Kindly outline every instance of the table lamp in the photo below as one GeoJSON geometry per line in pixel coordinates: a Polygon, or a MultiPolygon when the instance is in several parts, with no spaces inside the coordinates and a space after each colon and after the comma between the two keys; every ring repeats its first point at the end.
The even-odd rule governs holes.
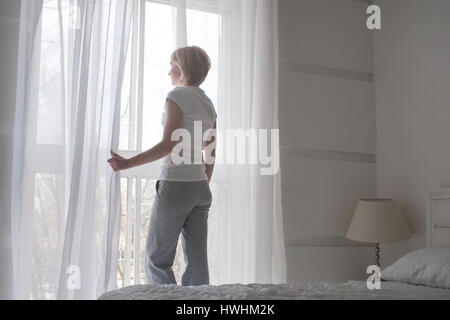
{"type": "Polygon", "coordinates": [[[400,209],[394,199],[360,199],[358,203],[352,220],[346,235],[348,239],[362,242],[375,243],[375,253],[376,265],[380,268],[380,252],[379,243],[397,242],[408,239],[411,234],[404,220],[400,209]]]}

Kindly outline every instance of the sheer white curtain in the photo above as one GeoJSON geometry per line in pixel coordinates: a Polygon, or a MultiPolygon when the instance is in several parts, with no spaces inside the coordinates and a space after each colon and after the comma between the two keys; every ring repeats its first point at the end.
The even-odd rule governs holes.
{"type": "MultiPolygon", "coordinates": [[[[130,25],[140,25],[144,4],[144,0],[36,0],[22,2],[20,29],[19,59],[12,176],[11,232],[13,277],[12,282],[13,298],[32,299],[92,299],[116,287],[121,204],[119,173],[113,173],[106,161],[110,149],[118,150],[121,104],[127,103],[128,95],[122,95],[122,86],[126,57],[129,52],[130,25]]],[[[197,0],[190,2],[183,0],[171,0],[176,48],[188,44],[186,11],[192,3],[215,2],[220,14],[220,32],[218,116],[218,156],[226,157],[226,129],[278,129],[277,68],[277,0],[197,0]]],[[[224,181],[227,188],[214,196],[222,203],[215,219],[217,233],[214,248],[216,255],[213,268],[219,283],[282,283],[286,281],[286,269],[280,187],[280,173],[262,175],[260,170],[268,165],[258,164],[216,164],[213,180],[224,181]]],[[[278,135],[271,136],[269,131],[272,162],[279,158],[278,135]]],[[[252,138],[250,149],[258,143],[252,138]]],[[[141,60],[139,52],[133,54],[141,60]]]]}
{"type": "MultiPolygon", "coordinates": [[[[217,157],[222,156],[226,164],[226,145],[232,141],[226,133],[227,129],[257,129],[266,129],[273,164],[279,156],[278,113],[278,53],[277,0],[218,0],[221,11],[220,67],[219,76],[218,146],[217,157]]],[[[218,245],[218,277],[221,283],[286,283],[286,266],[280,184],[280,173],[275,164],[274,174],[263,175],[260,170],[268,165],[259,161],[255,164],[232,164],[216,165],[214,174],[229,178],[229,205],[226,211],[219,212],[218,245]]],[[[247,149],[249,154],[258,143],[260,151],[261,143],[252,138],[247,149]]]]}
{"type": "Polygon", "coordinates": [[[137,0],[35,0],[22,1],[20,31],[18,89],[15,122],[12,185],[12,205],[13,281],[14,297],[21,299],[93,299],[117,286],[117,260],[120,214],[120,175],[112,171],[106,161],[110,157],[109,149],[117,150],[119,137],[119,122],[123,73],[133,12],[141,2],[137,0]]]}

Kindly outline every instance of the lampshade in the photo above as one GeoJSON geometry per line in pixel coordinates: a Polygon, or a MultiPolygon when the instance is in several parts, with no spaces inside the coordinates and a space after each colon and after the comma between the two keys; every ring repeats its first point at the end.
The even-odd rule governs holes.
{"type": "Polygon", "coordinates": [[[404,220],[400,209],[394,199],[360,199],[358,203],[352,220],[349,227],[346,237],[351,240],[373,243],[395,242],[408,239],[411,234],[404,220]]]}

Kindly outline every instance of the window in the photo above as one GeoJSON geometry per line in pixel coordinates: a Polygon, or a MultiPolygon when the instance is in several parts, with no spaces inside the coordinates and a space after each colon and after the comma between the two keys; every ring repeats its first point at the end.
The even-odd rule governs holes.
{"type": "MultiPolygon", "coordinates": [[[[172,6],[162,1],[146,1],[144,21],[134,21],[125,71],[125,79],[122,95],[120,154],[131,156],[146,150],[160,141],[163,133],[161,118],[164,109],[166,96],[172,87],[168,74],[170,57],[175,48],[174,44],[175,36],[172,20],[172,6]],[[137,74],[136,70],[141,70],[141,76],[133,78],[130,75],[137,74]]],[[[146,283],[144,264],[146,237],[155,193],[155,184],[159,174],[159,161],[121,172],[122,210],[118,278],[118,287],[134,284],[146,283]]],[[[218,92],[218,73],[220,14],[206,0],[202,3],[188,3],[186,13],[188,45],[197,45],[205,49],[212,61],[212,67],[205,82],[200,86],[212,100],[217,110],[218,92]]],[[[209,247],[210,282],[214,283],[214,274],[213,267],[216,263],[215,239],[216,235],[215,210],[217,210],[215,201],[219,196],[219,192],[225,192],[225,184],[210,183],[214,200],[209,215],[209,247]]],[[[173,267],[173,270],[178,283],[180,283],[180,271],[181,238],[180,236],[173,267]]]]}
{"type": "Polygon", "coordinates": [[[26,204],[29,211],[33,213],[32,228],[34,239],[31,257],[32,265],[31,284],[31,299],[54,299],[57,288],[59,269],[57,263],[63,241],[60,237],[59,227],[62,222],[61,210],[64,198],[61,193],[63,189],[62,169],[55,155],[61,152],[60,147],[63,140],[62,114],[60,106],[62,102],[61,89],[59,56],[60,52],[58,13],[57,0],[51,1],[47,0],[43,2],[41,41],[40,46],[41,60],[39,76],[39,100],[37,109],[30,117],[38,120],[30,122],[34,125],[29,135],[35,134],[35,144],[33,145],[42,157],[37,157],[33,162],[33,169],[34,184],[25,186],[25,194],[34,194],[34,202],[26,204]]]}
{"type": "MultiPolygon", "coordinates": [[[[67,189],[69,182],[65,180],[64,164],[60,159],[65,159],[63,147],[67,129],[66,117],[61,106],[68,98],[63,96],[63,72],[60,62],[62,52],[58,11],[58,0],[44,0],[43,5],[40,49],[40,61],[38,97],[38,108],[31,110],[29,140],[34,142],[30,146],[37,157],[32,162],[31,172],[35,182],[27,186],[26,194],[32,195],[26,211],[34,213],[31,225],[34,241],[33,251],[29,254],[32,261],[32,299],[56,299],[63,240],[61,236],[65,229],[67,189]]],[[[172,88],[168,74],[170,55],[174,49],[174,33],[172,19],[172,8],[167,0],[146,0],[144,13],[132,22],[132,26],[122,89],[119,151],[122,156],[129,157],[146,150],[161,140],[163,130],[161,120],[166,95],[172,88]]],[[[145,245],[149,220],[155,194],[155,183],[159,175],[159,161],[121,172],[121,193],[122,207],[119,246],[119,255],[117,279],[118,287],[146,282],[144,267],[145,245]]],[[[196,0],[187,4],[187,38],[189,45],[198,45],[206,50],[212,61],[212,67],[206,80],[201,87],[210,96],[219,114],[218,96],[219,44],[221,15],[213,0],[196,0]]],[[[211,283],[216,283],[219,265],[217,258],[218,212],[227,212],[228,184],[224,177],[215,176],[215,182],[210,185],[213,198],[208,220],[208,253],[211,283]]],[[[173,269],[178,283],[180,276],[180,244],[177,249],[173,269]]],[[[106,213],[106,202],[99,195],[95,210],[101,211],[100,217],[106,213]]],[[[70,16],[69,1],[60,1],[63,17],[70,16]]],[[[101,244],[102,235],[93,234],[91,240],[101,244]]],[[[103,178],[96,185],[103,189],[106,183],[103,178]]],[[[65,35],[64,41],[71,36],[70,32],[65,35]]],[[[102,51],[106,41],[102,37],[102,51]]],[[[101,195],[107,191],[97,190],[101,195]]],[[[66,71],[72,72],[69,64],[66,71]]]]}

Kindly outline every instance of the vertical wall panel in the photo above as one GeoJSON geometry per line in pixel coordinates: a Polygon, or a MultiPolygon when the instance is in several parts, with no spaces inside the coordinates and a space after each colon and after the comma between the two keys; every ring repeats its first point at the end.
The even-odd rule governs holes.
{"type": "Polygon", "coordinates": [[[338,281],[363,278],[367,266],[373,262],[369,257],[373,249],[366,244],[357,243],[344,238],[359,197],[376,197],[376,144],[372,47],[372,32],[366,28],[366,9],[368,4],[362,1],[346,0],[279,0],[280,77],[279,104],[282,185],[284,222],[287,253],[289,282],[338,281]]]}

